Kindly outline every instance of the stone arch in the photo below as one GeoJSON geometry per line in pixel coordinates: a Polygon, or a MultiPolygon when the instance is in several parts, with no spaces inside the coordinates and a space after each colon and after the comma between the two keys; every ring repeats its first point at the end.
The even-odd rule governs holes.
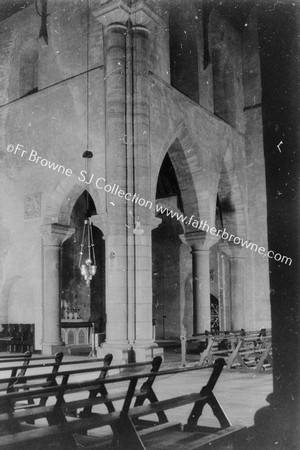
{"type": "MultiPolygon", "coordinates": [[[[69,226],[71,218],[72,211],[77,200],[82,193],[87,189],[87,185],[83,183],[74,183],[74,179],[67,177],[55,187],[49,196],[45,210],[44,223],[58,223],[65,226],[69,226]]],[[[94,202],[101,223],[96,224],[98,225],[105,235],[106,226],[106,222],[104,219],[105,215],[105,202],[100,198],[99,191],[93,185],[89,185],[89,192],[94,202]]]]}
{"type": "MultiPolygon", "coordinates": [[[[62,261],[60,273],[61,277],[61,290],[63,297],[71,308],[79,309],[80,317],[84,320],[98,321],[103,321],[105,317],[105,278],[102,273],[105,273],[105,242],[103,239],[103,235],[97,215],[91,215],[92,225],[92,232],[94,244],[92,257],[93,263],[97,266],[96,275],[92,280],[90,284],[86,283],[80,272],[80,266],[85,263],[88,256],[87,235],[87,231],[84,227],[86,216],[86,194],[90,196],[89,203],[90,214],[94,214],[95,206],[89,193],[86,189],[84,192],[77,197],[71,212],[69,226],[71,226],[75,233],[63,242],[61,260],[62,261]],[[93,222],[96,217],[96,224],[93,222]],[[82,241],[85,245],[82,247],[82,241]]],[[[75,188],[74,197],[77,192],[75,188]]],[[[70,199],[68,203],[73,203],[70,199]]]]}
{"type": "Polygon", "coordinates": [[[241,238],[246,238],[248,233],[246,207],[245,201],[240,183],[239,182],[232,156],[230,149],[228,149],[225,154],[222,162],[216,195],[219,195],[222,213],[223,222],[223,226],[227,231],[241,238]]]}
{"type": "MultiPolygon", "coordinates": [[[[209,196],[209,192],[205,184],[205,169],[203,160],[197,146],[191,137],[192,135],[188,127],[184,122],[180,122],[173,130],[168,137],[156,162],[152,176],[152,186],[156,186],[159,172],[162,162],[168,151],[170,158],[175,170],[182,198],[184,213],[187,217],[193,215],[198,218],[210,221],[211,215],[209,196]]],[[[155,191],[152,193],[155,202],[155,191]]]]}

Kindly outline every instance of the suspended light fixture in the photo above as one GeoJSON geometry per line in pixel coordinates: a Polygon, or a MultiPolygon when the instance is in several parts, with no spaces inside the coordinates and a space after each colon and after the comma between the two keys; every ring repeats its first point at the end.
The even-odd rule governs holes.
{"type": "MultiPolygon", "coordinates": [[[[97,270],[93,237],[91,217],[91,211],[89,207],[89,186],[88,184],[86,199],[86,211],[83,229],[82,240],[80,248],[79,266],[81,273],[85,280],[87,285],[89,286],[93,276],[95,275],[97,270]],[[86,258],[82,265],[82,259],[86,258]]],[[[87,94],[87,149],[82,155],[85,160],[86,171],[88,178],[90,173],[89,160],[93,157],[93,153],[89,149],[89,58],[89,20],[88,16],[89,12],[89,0],[87,0],[87,79],[86,77],[87,84],[86,88],[87,94]]]]}
{"type": "MultiPolygon", "coordinates": [[[[89,207],[89,193],[87,190],[86,205],[86,212],[83,230],[81,246],[80,251],[79,266],[81,273],[85,280],[88,286],[89,286],[93,276],[96,274],[97,267],[96,264],[95,253],[92,228],[92,223],[90,218],[91,214],[91,211],[89,207]],[[82,260],[85,255],[86,259],[84,264],[81,264],[82,260]]],[[[86,160],[87,173],[89,173],[89,167],[88,160],[93,157],[93,153],[87,150],[83,154],[83,156],[86,160]]]]}

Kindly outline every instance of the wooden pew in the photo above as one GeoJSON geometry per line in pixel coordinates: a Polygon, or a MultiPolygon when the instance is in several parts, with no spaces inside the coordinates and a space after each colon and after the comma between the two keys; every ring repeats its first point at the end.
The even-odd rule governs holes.
{"type": "Polygon", "coordinates": [[[7,368],[7,361],[9,364],[17,361],[14,359],[8,359],[8,360],[5,358],[0,360],[0,371],[2,370],[6,371],[10,371],[11,373],[10,377],[17,377],[25,375],[26,371],[28,367],[32,356],[32,352],[28,351],[26,351],[22,357],[17,360],[20,364],[15,366],[11,366],[9,365],[7,368]]]}
{"type": "MultiPolygon", "coordinates": [[[[12,369],[11,376],[6,378],[0,378],[0,383],[2,387],[0,385],[0,395],[7,393],[16,392],[20,390],[29,390],[30,388],[27,383],[27,378],[26,374],[28,370],[40,368],[46,366],[52,367],[52,371],[44,377],[43,383],[39,385],[49,386],[55,384],[55,378],[53,378],[58,371],[63,359],[63,353],[58,353],[46,360],[52,359],[52,363],[47,363],[35,365],[29,365],[29,363],[32,359],[27,360],[25,355],[24,362],[28,362],[25,366],[23,365],[19,365],[11,367],[1,367],[0,371],[4,370],[5,371],[12,369]]],[[[15,409],[22,408],[25,406],[19,403],[14,405],[15,409]]],[[[28,406],[35,403],[30,399],[28,399],[28,406]]],[[[14,360],[10,360],[10,364],[11,362],[14,360]]],[[[26,352],[25,354],[31,352],[26,352]]]]}
{"type": "Polygon", "coordinates": [[[199,361],[200,365],[204,365],[213,364],[217,357],[227,357],[229,350],[233,348],[238,336],[239,336],[240,332],[221,332],[217,334],[207,332],[202,334],[188,338],[181,336],[181,342],[182,364],[184,367],[186,363],[186,357],[187,349],[190,343],[192,343],[195,349],[195,353],[200,355],[200,359],[199,361]],[[226,342],[222,349],[220,349],[220,345],[226,342]]]}
{"type": "MultiPolygon", "coordinates": [[[[99,403],[99,399],[94,400],[99,392],[104,399],[107,394],[105,387],[102,383],[108,371],[125,370],[134,370],[148,368],[151,364],[151,371],[139,394],[138,394],[143,400],[149,397],[153,400],[155,396],[151,388],[156,376],[152,374],[158,371],[162,361],[162,357],[156,357],[153,361],[118,365],[113,366],[109,366],[113,356],[109,354],[104,358],[104,364],[101,368],[99,377],[91,381],[75,384],[77,388],[72,388],[72,394],[91,388],[88,392],[88,397],[83,406],[82,401],[76,402],[77,401],[70,402],[64,409],[65,416],[74,416],[78,405],[84,407],[80,415],[82,417],[93,417],[91,410],[93,405],[99,403]],[[144,391],[147,386],[147,392],[144,391]]],[[[9,420],[0,421],[0,429],[4,427],[11,431],[19,430],[18,421],[24,421],[25,417],[27,423],[32,423],[37,419],[44,416],[45,411],[47,412],[52,411],[53,407],[44,407],[47,409],[39,409],[36,415],[36,409],[37,405],[34,405],[34,400],[39,400],[39,408],[45,405],[49,397],[53,396],[57,393],[47,387],[41,390],[39,385],[35,385],[36,389],[16,394],[9,395],[10,402],[8,408],[7,399],[7,395],[4,402],[0,397],[0,410],[9,411],[9,418],[14,410],[14,416],[17,420],[13,423],[9,420]],[[23,412],[15,410],[14,407],[14,401],[27,400],[30,406],[23,406],[23,412]]],[[[68,386],[68,382],[74,375],[91,373],[96,367],[87,369],[80,369],[69,371],[64,371],[54,374],[55,378],[62,378],[61,387],[68,386]]],[[[101,401],[106,407],[109,412],[115,411],[112,400],[121,400],[126,397],[127,391],[119,392],[114,396],[101,401]]],[[[32,375],[27,377],[29,381],[38,379],[40,375],[32,375]]],[[[65,404],[63,396],[64,392],[60,392],[60,403],[65,404]]],[[[53,422],[48,416],[49,424],[53,422]]],[[[95,360],[84,361],[87,362],[94,362],[95,360]]]]}
{"type": "MultiPolygon", "coordinates": [[[[7,383],[8,386],[6,392],[16,392],[22,390],[28,391],[28,390],[42,387],[44,388],[57,385],[57,379],[59,378],[63,380],[71,376],[92,374],[95,372],[99,373],[98,378],[104,378],[106,374],[105,368],[110,366],[112,359],[112,355],[108,354],[104,358],[89,360],[73,360],[62,362],[63,353],[57,353],[53,364],[49,363],[39,364],[29,366],[29,373],[6,378],[0,379],[0,383],[3,384],[7,383]],[[59,371],[62,366],[76,366],[75,370],[59,371]],[[40,369],[47,369],[52,366],[52,371],[40,372],[40,369]],[[85,364],[90,367],[78,368],[78,366],[85,364]],[[94,364],[101,362],[100,366],[94,364]]],[[[5,392],[5,388],[1,387],[0,390],[0,394],[5,392]]],[[[43,400],[45,404],[47,399],[44,396],[43,400]]]]}
{"type": "Polygon", "coordinates": [[[270,337],[260,337],[258,344],[257,337],[248,335],[247,337],[240,337],[240,338],[236,346],[229,355],[227,361],[227,369],[237,369],[247,371],[251,371],[260,372],[272,368],[272,342],[270,337]]]}
{"type": "MultiPolygon", "coordinates": [[[[251,331],[245,332],[244,330],[229,332],[220,332],[216,334],[209,333],[186,339],[187,343],[190,339],[196,343],[198,338],[203,344],[205,338],[205,348],[200,354],[199,364],[205,366],[213,363],[219,357],[225,358],[227,364],[226,369],[236,369],[260,372],[272,368],[272,355],[271,330],[262,329],[259,331],[251,331]]],[[[184,366],[186,362],[186,350],[183,349],[182,362],[184,366]]],[[[182,346],[186,347],[186,342],[182,342],[182,346]]]]}
{"type": "Polygon", "coordinates": [[[13,449],[44,448],[59,448],[64,449],[86,448],[135,450],[173,448],[177,450],[189,450],[210,447],[213,442],[223,440],[237,433],[242,428],[232,426],[213,393],[213,390],[225,363],[223,359],[218,359],[215,363],[207,384],[198,392],[182,395],[159,401],[154,393],[153,386],[154,380],[162,376],[167,376],[206,369],[200,366],[147,372],[140,374],[126,374],[102,380],[92,380],[80,383],[71,383],[23,392],[8,394],[6,398],[0,397],[0,428],[2,432],[0,447],[6,450],[13,449]],[[194,405],[185,425],[169,423],[165,411],[189,404],[194,405]],[[14,411],[13,404],[17,400],[29,398],[40,401],[44,396],[52,398],[53,404],[47,406],[37,405],[29,410],[14,411]],[[221,427],[200,427],[198,423],[205,405],[209,405],[221,427]],[[78,418],[67,419],[68,410],[91,408],[97,405],[104,405],[108,411],[103,414],[89,411],[88,414],[80,414],[78,418]],[[103,437],[85,436],[88,430],[110,426],[114,437],[108,441],[103,437]],[[27,429],[25,423],[29,417],[34,420],[46,419],[49,425],[27,429]],[[116,387],[119,383],[128,385],[124,392],[107,392],[112,387],[116,387]],[[143,418],[153,414],[157,415],[157,421],[149,420],[146,428],[143,418]],[[123,400],[123,406],[116,411],[115,400],[123,400]],[[84,398],[73,398],[79,391],[84,398]],[[49,443],[54,443],[56,447],[47,447],[49,443]],[[141,387],[137,385],[146,378],[141,387]],[[150,404],[143,403],[147,397],[150,404]],[[89,395],[94,391],[99,395],[89,395]],[[139,427],[142,420],[143,428],[139,427]],[[131,406],[134,398],[136,402],[131,406]]]}
{"type": "MultiPolygon", "coordinates": [[[[155,372],[158,371],[162,360],[161,357],[154,358],[153,361],[126,364],[111,366],[112,356],[111,354],[107,354],[104,358],[96,360],[72,361],[68,361],[64,363],[65,365],[83,363],[91,367],[77,368],[74,370],[65,370],[48,373],[26,375],[23,385],[17,384],[15,391],[23,389],[26,391],[43,387],[55,386],[59,384],[64,385],[70,382],[74,382],[73,377],[89,376],[95,372],[100,373],[96,379],[97,380],[104,380],[108,371],[138,370],[147,368],[151,364],[151,372],[155,372]],[[95,362],[100,362],[104,363],[100,366],[95,366],[95,362]]],[[[154,395],[151,390],[151,386],[154,381],[155,377],[153,376],[147,380],[147,395],[144,399],[148,398],[149,394],[153,399],[154,395]]],[[[91,399],[99,393],[105,396],[105,387],[101,386],[99,392],[91,391],[90,396],[91,399]]],[[[82,417],[91,414],[91,407],[87,407],[82,412],[82,417]]],[[[40,404],[46,404],[47,396],[41,396],[40,404]]],[[[3,379],[0,381],[14,383],[14,379],[9,378],[7,379],[3,379]]],[[[74,415],[74,411],[68,411],[68,414],[74,415]]],[[[126,394],[122,393],[121,397],[126,394]]],[[[119,400],[120,393],[118,397],[119,400]]]]}
{"type": "MultiPolygon", "coordinates": [[[[32,371],[41,368],[48,367],[52,367],[52,372],[46,378],[45,382],[47,385],[51,384],[53,374],[57,373],[62,362],[63,357],[63,353],[59,353],[46,359],[47,362],[51,358],[52,362],[41,364],[28,364],[34,361],[34,359],[31,359],[31,352],[26,352],[23,358],[5,360],[1,360],[0,369],[0,375],[4,370],[4,372],[11,371],[10,377],[0,378],[0,395],[4,392],[8,393],[16,391],[20,389],[28,389],[26,378],[26,374],[28,370],[32,371]],[[17,362],[17,365],[13,366],[7,366],[7,361],[10,365],[13,362],[17,362]],[[23,364],[20,363],[23,359],[23,364]]],[[[43,359],[42,357],[37,359],[43,359]]]]}

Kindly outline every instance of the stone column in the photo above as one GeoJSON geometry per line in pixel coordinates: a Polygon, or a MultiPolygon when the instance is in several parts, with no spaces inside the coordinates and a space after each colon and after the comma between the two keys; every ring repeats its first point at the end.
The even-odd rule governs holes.
{"type": "MultiPolygon", "coordinates": [[[[106,164],[107,182],[111,184],[118,184],[120,189],[127,190],[126,179],[126,157],[127,147],[126,124],[126,41],[127,27],[121,23],[110,23],[105,30],[105,53],[106,57],[105,80],[106,104],[106,164]]],[[[127,224],[126,203],[117,196],[111,196],[107,193],[107,203],[108,234],[106,238],[106,312],[107,316],[106,331],[106,344],[120,349],[119,359],[122,359],[122,348],[128,348],[128,330],[126,319],[128,313],[127,296],[127,256],[126,229],[125,224],[127,224]]]]}
{"type": "MultiPolygon", "coordinates": [[[[149,30],[143,26],[137,24],[132,26],[132,42],[133,84],[132,89],[134,126],[133,129],[133,144],[132,155],[134,190],[145,200],[149,200],[151,194],[149,181],[151,181],[150,164],[149,119],[150,115],[149,96],[149,82],[148,78],[149,72],[149,30]]],[[[134,287],[135,309],[135,337],[134,346],[136,354],[140,355],[139,359],[148,359],[152,356],[151,349],[153,344],[152,331],[152,262],[151,239],[151,228],[149,225],[151,218],[151,210],[147,207],[143,206],[144,201],[134,206],[134,216],[139,217],[145,234],[141,236],[135,236],[134,241],[135,278],[134,287]],[[145,352],[145,348],[149,348],[149,358],[145,352]]]]}
{"type": "Polygon", "coordinates": [[[8,295],[4,295],[3,288],[5,281],[5,259],[11,245],[11,233],[9,229],[1,223],[2,221],[0,218],[0,243],[1,247],[0,262],[0,291],[2,294],[0,298],[0,324],[7,323],[8,319],[8,295]]]}
{"type": "Polygon", "coordinates": [[[52,355],[55,351],[55,346],[62,345],[61,336],[60,298],[60,262],[61,246],[64,241],[73,234],[75,229],[57,224],[50,224],[41,226],[41,232],[43,240],[43,268],[44,272],[43,277],[43,337],[42,350],[43,354],[47,354],[52,355]]]}
{"type": "Polygon", "coordinates": [[[210,322],[211,318],[210,309],[210,285],[209,262],[209,248],[218,242],[219,237],[214,235],[209,234],[203,231],[193,232],[180,236],[183,242],[191,247],[193,274],[193,301],[194,317],[193,321],[194,329],[194,334],[198,334],[202,333],[206,330],[210,331],[210,322]]]}
{"type": "Polygon", "coordinates": [[[153,358],[152,319],[152,268],[150,214],[149,208],[138,202],[138,197],[151,200],[149,125],[150,116],[149,111],[149,35],[148,26],[157,27],[157,23],[147,11],[134,3],[129,9],[126,2],[96,2],[92,7],[92,12],[105,28],[104,36],[106,108],[106,166],[107,182],[119,184],[120,188],[132,195],[131,200],[127,201],[114,196],[112,207],[109,197],[106,202],[108,225],[106,240],[106,307],[107,315],[106,342],[98,352],[99,357],[109,350],[114,356],[114,360],[128,360],[129,351],[134,349],[136,360],[153,358]],[[145,233],[141,236],[134,235],[133,230],[138,216],[145,233]]]}
{"type": "Polygon", "coordinates": [[[245,283],[244,266],[245,264],[244,249],[238,246],[233,244],[230,248],[231,254],[229,257],[230,269],[230,276],[231,298],[231,330],[240,330],[241,328],[245,328],[245,283]]]}
{"type": "Polygon", "coordinates": [[[283,260],[279,257],[269,259],[273,357],[273,393],[266,398],[270,405],[259,410],[255,416],[256,440],[251,448],[272,449],[299,449],[300,435],[300,393],[299,356],[300,340],[299,326],[300,308],[299,296],[300,288],[299,276],[300,268],[300,242],[299,227],[300,223],[299,156],[299,119],[298,97],[299,81],[299,46],[297,38],[299,31],[299,2],[286,2],[277,4],[270,9],[270,2],[261,2],[258,7],[260,53],[263,95],[262,99],[265,161],[267,190],[268,232],[269,249],[275,253],[287,257],[283,260]]]}
{"type": "Polygon", "coordinates": [[[230,258],[232,255],[229,245],[229,243],[225,242],[219,242],[218,246],[221,252],[221,260],[222,282],[222,294],[224,310],[224,322],[223,320],[224,325],[223,330],[227,330],[231,329],[232,318],[231,309],[232,305],[231,294],[231,289],[230,270],[231,272],[230,258]]]}

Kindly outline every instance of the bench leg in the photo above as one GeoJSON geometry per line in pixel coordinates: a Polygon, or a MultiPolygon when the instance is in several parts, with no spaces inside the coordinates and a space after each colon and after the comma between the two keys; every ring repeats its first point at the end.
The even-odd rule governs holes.
{"type": "MultiPolygon", "coordinates": [[[[158,402],[158,399],[151,387],[145,395],[137,397],[135,403],[134,402],[134,407],[143,405],[144,401],[147,399],[152,403],[154,402],[158,402]]],[[[168,422],[168,419],[164,411],[159,411],[157,412],[158,422],[159,424],[163,424],[168,422]]],[[[137,425],[139,424],[139,417],[133,420],[133,424],[137,425]]],[[[145,424],[145,421],[142,421],[141,423],[145,424]]],[[[150,426],[152,422],[149,421],[150,426]]]]}
{"type": "Polygon", "coordinates": [[[259,360],[255,370],[256,371],[258,372],[262,370],[262,366],[263,366],[265,360],[266,360],[270,363],[269,357],[269,353],[271,349],[271,343],[269,343],[264,350],[259,360]]]}
{"type": "Polygon", "coordinates": [[[213,413],[218,420],[220,424],[221,428],[226,428],[230,426],[231,426],[231,424],[224,411],[220,404],[216,398],[213,393],[212,393],[207,403],[211,408],[213,412],[213,413]]]}
{"type": "MultiPolygon", "coordinates": [[[[90,391],[89,395],[89,399],[96,398],[99,393],[102,397],[108,395],[107,388],[103,385],[97,390],[90,391]]],[[[87,406],[79,413],[79,417],[87,417],[92,415],[92,406],[87,406]]],[[[104,403],[109,413],[114,412],[115,410],[113,403],[109,401],[104,403]]]]}
{"type": "Polygon", "coordinates": [[[202,414],[203,409],[206,404],[210,406],[214,415],[218,420],[222,429],[231,426],[231,424],[226,415],[223,409],[212,392],[207,399],[200,401],[195,402],[194,406],[186,424],[184,427],[184,431],[196,431],[198,422],[202,414]]]}
{"type": "Polygon", "coordinates": [[[135,428],[131,419],[127,414],[121,411],[120,416],[118,423],[114,429],[114,448],[118,448],[123,450],[127,449],[134,450],[145,450],[145,447],[135,428]]]}

